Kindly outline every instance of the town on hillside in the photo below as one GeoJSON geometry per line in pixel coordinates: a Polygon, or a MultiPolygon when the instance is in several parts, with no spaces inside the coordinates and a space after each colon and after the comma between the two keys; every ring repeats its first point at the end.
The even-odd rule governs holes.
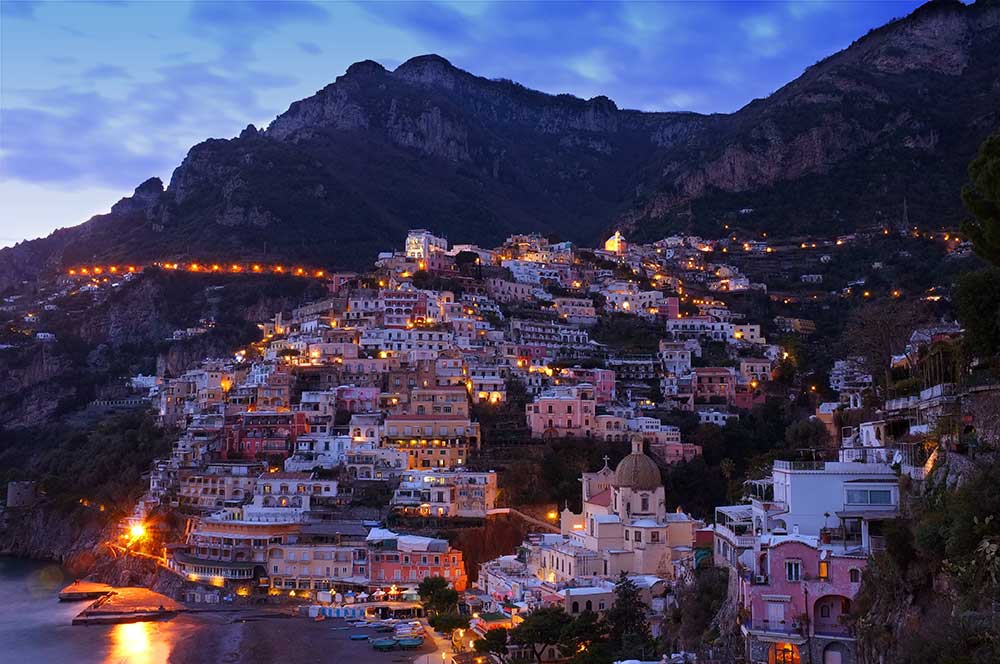
{"type": "MultiPolygon", "coordinates": [[[[789,315],[766,318],[726,305],[730,294],[752,293],[778,303],[873,297],[864,282],[823,291],[820,269],[862,237],[854,235],[809,242],[673,236],[648,244],[631,243],[619,231],[593,250],[535,235],[515,235],[496,248],[454,244],[428,230],[416,229],[400,250],[382,253],[364,274],[252,263],[164,262],[147,266],[74,266],[57,278],[61,294],[109,293],[154,271],[300,276],[320,283],[323,297],[258,321],[259,338],[223,357],[205,357],[196,366],[131,377],[130,395],[93,404],[111,410],[150,406],[171,440],[170,453],[149,468],[147,490],[107,544],[116,556],[152,559],[188,605],[293,605],[304,617],[394,621],[430,618],[430,627],[371,641],[385,651],[434,637],[446,662],[560,662],[593,650],[597,662],[627,657],[645,660],[850,663],[859,660],[851,614],[873,553],[885,550],[889,524],[941,456],[960,448],[983,419],[982,399],[995,399],[996,385],[970,383],[950,368],[964,329],[948,319],[911,328],[903,351],[875,369],[860,354],[838,357],[827,374],[796,373],[803,341],[817,333],[817,321],[789,315]],[[710,462],[731,478],[741,423],[764,426],[774,402],[807,413],[793,428],[802,435],[756,468],[739,468],[752,479],[722,487],[722,501],[685,509],[707,486],[698,470],[710,462]],[[695,601],[710,603],[717,640],[691,650],[682,629],[695,601]],[[774,272],[787,260],[816,266],[791,289],[776,294],[752,274],[774,272]],[[896,391],[877,390],[881,370],[893,374],[896,391]]],[[[27,506],[38,498],[34,481],[9,486],[7,508],[27,506]]],[[[56,340],[25,310],[22,323],[43,346],[56,340]]],[[[169,334],[171,344],[207,333],[215,320],[169,334]]],[[[968,243],[943,233],[938,239],[949,253],[968,251],[968,243]]],[[[900,298],[891,286],[880,296],[900,298]]]]}

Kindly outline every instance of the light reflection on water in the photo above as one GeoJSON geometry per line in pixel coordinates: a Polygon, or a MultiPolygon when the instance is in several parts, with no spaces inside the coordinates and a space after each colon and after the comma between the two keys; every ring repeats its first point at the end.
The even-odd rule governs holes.
{"type": "Polygon", "coordinates": [[[131,664],[158,664],[168,660],[171,649],[171,641],[157,628],[163,623],[141,622],[114,625],[110,630],[111,646],[111,651],[105,661],[108,664],[127,662],[131,664]]]}
{"type": "Polygon", "coordinates": [[[0,662],[98,664],[165,664],[181,643],[193,636],[200,626],[193,621],[180,616],[172,620],[120,624],[116,625],[71,626],[72,618],[85,608],[89,602],[58,602],[58,591],[73,581],[57,566],[4,557],[0,557],[0,650],[0,662]]]}

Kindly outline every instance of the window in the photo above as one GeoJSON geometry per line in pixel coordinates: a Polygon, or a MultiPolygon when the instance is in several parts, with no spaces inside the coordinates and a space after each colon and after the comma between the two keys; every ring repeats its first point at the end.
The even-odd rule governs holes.
{"type": "Polygon", "coordinates": [[[658,543],[660,540],[660,532],[658,531],[652,531],[650,535],[650,541],[654,543],[658,543]]]}
{"type": "Polygon", "coordinates": [[[642,542],[642,532],[638,530],[634,532],[634,541],[637,542],[642,542]]]}
{"type": "Polygon", "coordinates": [[[641,495],[641,511],[646,513],[649,509],[649,497],[646,495],[641,495]]]}
{"type": "Polygon", "coordinates": [[[801,576],[801,562],[796,560],[790,560],[785,562],[786,578],[789,581],[799,581],[801,576]]]}
{"type": "Polygon", "coordinates": [[[856,568],[849,569],[849,577],[851,583],[860,583],[861,579],[861,570],[856,568]]]}
{"type": "Polygon", "coordinates": [[[629,541],[630,539],[630,531],[627,530],[627,528],[624,532],[624,539],[625,541],[629,541]]]}
{"type": "Polygon", "coordinates": [[[819,578],[823,580],[829,580],[830,562],[824,560],[819,562],[819,578]]]}
{"type": "Polygon", "coordinates": [[[771,627],[784,623],[784,614],[785,604],[782,602],[767,602],[766,606],[767,610],[767,621],[771,627]]]}
{"type": "Polygon", "coordinates": [[[847,503],[855,505],[892,505],[892,495],[890,490],[886,489],[847,489],[847,503]]]}
{"type": "Polygon", "coordinates": [[[830,606],[827,604],[823,604],[820,608],[820,618],[830,618],[830,606]]]}

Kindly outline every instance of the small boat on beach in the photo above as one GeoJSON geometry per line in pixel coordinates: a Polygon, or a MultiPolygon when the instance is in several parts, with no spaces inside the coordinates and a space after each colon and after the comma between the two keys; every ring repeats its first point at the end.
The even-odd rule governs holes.
{"type": "Polygon", "coordinates": [[[365,634],[350,634],[349,639],[353,641],[358,641],[369,640],[369,635],[365,634]]]}
{"type": "Polygon", "coordinates": [[[372,639],[371,644],[374,649],[378,651],[389,651],[394,649],[399,643],[396,638],[381,638],[379,639],[372,639]]]}
{"type": "Polygon", "coordinates": [[[416,649],[422,646],[424,641],[423,637],[406,637],[398,639],[398,644],[400,649],[409,650],[416,649]]]}

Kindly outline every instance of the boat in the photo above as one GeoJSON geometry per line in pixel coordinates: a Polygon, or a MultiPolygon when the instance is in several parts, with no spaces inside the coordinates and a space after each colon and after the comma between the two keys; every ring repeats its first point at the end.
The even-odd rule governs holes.
{"type": "Polygon", "coordinates": [[[349,639],[353,641],[360,641],[369,639],[369,635],[365,634],[356,634],[358,633],[349,635],[349,639]]]}
{"type": "Polygon", "coordinates": [[[423,637],[404,637],[399,639],[398,640],[398,644],[401,649],[408,650],[415,649],[421,647],[424,641],[423,637]]]}
{"type": "Polygon", "coordinates": [[[371,640],[371,644],[374,649],[380,651],[389,651],[393,649],[398,645],[399,641],[394,638],[381,638],[371,640]]]}
{"type": "Polygon", "coordinates": [[[320,622],[326,620],[326,616],[322,614],[317,614],[314,618],[315,623],[316,622],[320,622]]]}

